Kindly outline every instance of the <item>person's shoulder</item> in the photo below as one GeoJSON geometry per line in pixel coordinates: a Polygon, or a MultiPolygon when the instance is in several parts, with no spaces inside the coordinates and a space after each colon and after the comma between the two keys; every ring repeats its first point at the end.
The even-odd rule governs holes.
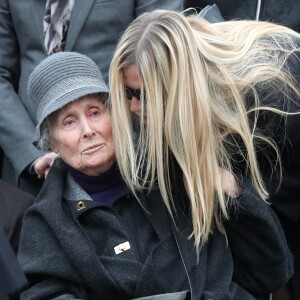
{"type": "Polygon", "coordinates": [[[50,202],[56,200],[61,201],[64,190],[67,177],[67,173],[65,164],[62,160],[61,158],[57,158],[54,162],[50,169],[41,189],[39,194],[36,199],[35,203],[46,202],[50,202]]]}

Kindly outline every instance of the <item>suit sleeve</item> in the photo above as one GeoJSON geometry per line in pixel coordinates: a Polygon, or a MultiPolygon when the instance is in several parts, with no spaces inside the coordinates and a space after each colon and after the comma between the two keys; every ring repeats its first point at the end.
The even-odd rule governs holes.
{"type": "Polygon", "coordinates": [[[17,93],[18,87],[20,59],[20,50],[11,14],[8,0],[4,0],[0,2],[0,39],[1,43],[0,52],[0,101],[1,105],[0,114],[0,146],[13,165],[14,169],[18,175],[33,161],[38,157],[42,155],[32,144],[32,139],[35,128],[35,125],[21,101],[17,93]]]}
{"type": "Polygon", "coordinates": [[[269,205],[262,200],[254,190],[248,179],[243,179],[242,183],[244,191],[242,195],[239,199],[234,199],[231,208],[231,218],[226,224],[227,233],[230,249],[231,249],[234,263],[234,269],[233,280],[245,288],[254,295],[259,296],[267,295],[283,286],[293,274],[293,259],[286,242],[285,236],[279,221],[269,205]]]}

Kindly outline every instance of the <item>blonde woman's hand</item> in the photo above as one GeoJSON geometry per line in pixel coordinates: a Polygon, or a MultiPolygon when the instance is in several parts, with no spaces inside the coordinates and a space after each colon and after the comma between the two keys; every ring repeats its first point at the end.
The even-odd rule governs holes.
{"type": "Polygon", "coordinates": [[[235,198],[239,196],[242,192],[242,190],[234,175],[225,169],[219,168],[219,174],[221,178],[222,187],[224,192],[230,197],[235,198]]]}
{"type": "Polygon", "coordinates": [[[48,174],[49,170],[52,165],[54,161],[59,155],[59,154],[52,152],[50,152],[39,158],[33,163],[33,168],[35,172],[38,176],[38,178],[46,178],[47,174],[48,174]]]}

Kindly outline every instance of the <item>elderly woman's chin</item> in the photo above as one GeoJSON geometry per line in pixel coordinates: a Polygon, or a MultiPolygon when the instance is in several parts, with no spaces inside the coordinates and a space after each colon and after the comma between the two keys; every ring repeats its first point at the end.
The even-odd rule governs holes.
{"type": "Polygon", "coordinates": [[[104,153],[103,149],[99,149],[99,150],[93,153],[90,153],[79,156],[81,157],[72,159],[72,157],[62,157],[63,160],[69,165],[78,171],[90,176],[96,176],[107,171],[111,168],[115,161],[115,154],[113,150],[105,151],[104,153]]]}

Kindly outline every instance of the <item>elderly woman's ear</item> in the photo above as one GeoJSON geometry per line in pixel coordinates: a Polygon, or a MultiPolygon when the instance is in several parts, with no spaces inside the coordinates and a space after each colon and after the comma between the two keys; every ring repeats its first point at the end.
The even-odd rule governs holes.
{"type": "Polygon", "coordinates": [[[54,141],[50,141],[49,147],[51,148],[49,150],[53,152],[54,153],[59,154],[59,152],[57,148],[53,142],[54,141]]]}

